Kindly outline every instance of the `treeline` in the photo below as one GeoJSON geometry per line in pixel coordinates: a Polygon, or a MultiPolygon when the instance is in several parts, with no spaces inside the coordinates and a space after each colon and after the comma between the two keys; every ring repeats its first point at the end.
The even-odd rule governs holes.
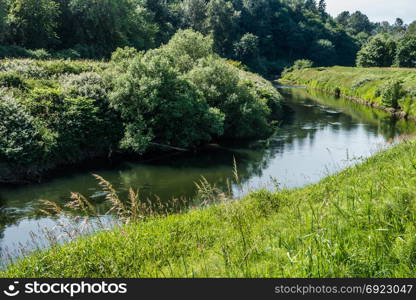
{"type": "Polygon", "coordinates": [[[263,73],[276,73],[297,59],[306,58],[314,61],[316,65],[354,65],[359,43],[331,17],[327,14],[325,1],[303,0],[99,0],[1,0],[0,5],[0,48],[0,57],[24,57],[47,58],[52,56],[59,58],[108,58],[117,47],[130,46],[140,50],[145,50],[157,47],[165,43],[180,29],[189,28],[207,35],[212,35],[215,51],[221,56],[241,61],[255,71],[263,73]]]}
{"type": "Polygon", "coordinates": [[[407,31],[401,35],[394,35],[387,33],[379,34],[371,38],[358,53],[357,58],[357,66],[364,67],[399,67],[416,68],[416,34],[411,31],[407,31]]]}
{"type": "Polygon", "coordinates": [[[4,60],[0,66],[0,156],[0,181],[14,181],[37,178],[45,171],[58,166],[79,162],[89,158],[110,156],[116,152],[141,154],[165,147],[175,147],[194,149],[202,144],[223,139],[257,139],[268,138],[275,130],[281,114],[281,95],[269,82],[254,74],[243,71],[238,64],[221,58],[214,52],[212,39],[190,30],[179,30],[166,45],[146,52],[139,52],[133,48],[119,48],[108,63],[102,62],[58,60],[4,60]]]}
{"type": "Polygon", "coordinates": [[[358,52],[356,64],[360,67],[405,67],[412,68],[416,67],[416,20],[407,26],[402,19],[397,18],[394,24],[387,22],[372,23],[367,16],[359,11],[352,13],[345,11],[336,17],[337,23],[352,36],[358,41],[362,49],[358,52]]]}

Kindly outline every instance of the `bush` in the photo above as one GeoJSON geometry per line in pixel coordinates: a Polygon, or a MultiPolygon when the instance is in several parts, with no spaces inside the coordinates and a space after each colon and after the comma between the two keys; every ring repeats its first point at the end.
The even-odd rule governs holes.
{"type": "Polygon", "coordinates": [[[380,87],[378,91],[380,95],[382,98],[382,104],[387,107],[391,107],[396,109],[399,108],[399,103],[400,99],[404,97],[405,93],[403,89],[403,82],[400,80],[390,80],[380,87]]]}
{"type": "Polygon", "coordinates": [[[398,67],[416,68],[416,34],[407,34],[399,40],[397,48],[397,51],[395,59],[395,65],[398,67]]]}
{"type": "Polygon", "coordinates": [[[167,45],[155,50],[149,51],[147,55],[165,56],[165,57],[169,58],[172,63],[181,73],[185,73],[191,70],[196,64],[198,60],[210,56],[218,56],[214,53],[213,46],[213,41],[211,37],[206,37],[199,33],[189,30],[179,30],[172,38],[167,45]]]}
{"type": "Polygon", "coordinates": [[[6,58],[26,58],[30,57],[28,50],[18,46],[0,46],[0,57],[1,59],[6,58]]]}
{"type": "Polygon", "coordinates": [[[272,110],[268,107],[266,98],[261,98],[254,87],[255,85],[250,78],[242,78],[239,70],[230,65],[224,61],[210,57],[211,58],[202,59],[199,63],[192,71],[187,74],[187,78],[195,84],[201,92],[208,104],[212,107],[218,108],[225,116],[224,133],[224,137],[229,138],[242,138],[247,139],[268,137],[272,132],[272,127],[268,121],[272,110]]]}
{"type": "Polygon", "coordinates": [[[41,133],[40,126],[24,107],[13,97],[4,93],[4,91],[0,91],[0,159],[17,164],[29,164],[35,162],[43,157],[45,153],[45,146],[51,147],[51,143],[50,139],[47,144],[41,133]]]}
{"type": "Polygon", "coordinates": [[[386,35],[381,34],[375,36],[358,52],[357,57],[357,66],[362,67],[388,67],[392,66],[395,56],[396,48],[397,46],[395,41],[390,37],[386,35]]]}
{"type": "Polygon", "coordinates": [[[19,88],[21,89],[25,88],[26,85],[24,80],[21,76],[16,73],[12,72],[7,72],[3,73],[0,73],[0,87],[15,88],[19,88]]]}
{"type": "Polygon", "coordinates": [[[337,54],[334,46],[332,42],[328,40],[321,40],[323,39],[316,41],[312,44],[310,51],[310,58],[319,66],[330,66],[335,64],[337,60],[337,54]]]}
{"type": "Polygon", "coordinates": [[[58,51],[54,54],[54,58],[55,57],[59,59],[79,59],[81,58],[81,54],[77,51],[75,49],[69,48],[71,49],[66,49],[58,51]]]}
{"type": "Polygon", "coordinates": [[[258,76],[245,72],[231,65],[228,61],[221,59],[212,51],[212,39],[190,30],[178,32],[166,46],[143,53],[138,53],[128,48],[118,50],[113,55],[113,67],[110,73],[114,82],[114,89],[111,95],[111,104],[120,113],[125,124],[125,135],[122,143],[124,147],[139,152],[145,152],[151,142],[181,147],[193,147],[219,137],[252,139],[268,137],[274,131],[270,121],[280,112],[280,95],[268,82],[260,80],[258,76]]]}
{"type": "Polygon", "coordinates": [[[139,152],[144,152],[148,147],[150,142],[185,148],[197,146],[203,142],[210,141],[214,136],[221,135],[223,116],[218,110],[210,108],[194,85],[182,77],[180,73],[175,69],[170,60],[162,55],[158,56],[153,53],[149,56],[139,56],[131,61],[129,69],[117,79],[114,90],[111,96],[111,102],[114,108],[121,113],[123,120],[126,124],[125,135],[122,143],[123,147],[139,152]]]}
{"type": "Polygon", "coordinates": [[[29,57],[35,59],[50,59],[52,56],[49,52],[44,49],[40,49],[36,50],[28,50],[29,57]]]}
{"type": "Polygon", "coordinates": [[[296,70],[300,70],[310,68],[312,68],[314,63],[312,61],[305,59],[299,59],[301,60],[296,60],[291,67],[286,67],[282,73],[282,76],[284,76],[289,73],[296,70]]]}

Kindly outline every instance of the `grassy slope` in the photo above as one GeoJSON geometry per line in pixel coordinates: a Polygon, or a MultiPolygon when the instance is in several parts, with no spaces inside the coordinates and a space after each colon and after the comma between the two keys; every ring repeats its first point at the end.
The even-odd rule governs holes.
{"type": "Polygon", "coordinates": [[[38,253],[19,262],[0,275],[4,277],[149,277],[253,277],[416,277],[416,271],[416,162],[416,142],[405,141],[399,145],[379,154],[359,165],[327,178],[318,184],[297,190],[272,193],[261,191],[253,194],[239,202],[218,205],[204,209],[130,225],[114,231],[101,233],[45,252],[38,253]]]}
{"type": "MultiPolygon", "coordinates": [[[[337,67],[319,68],[313,68],[293,71],[284,76],[283,80],[292,82],[314,88],[317,88],[333,94],[338,87],[341,91],[341,95],[359,98],[373,104],[381,105],[381,97],[376,94],[377,89],[390,79],[398,79],[403,80],[403,85],[410,98],[411,92],[416,93],[416,69],[392,68],[363,68],[343,67],[335,66],[337,67]]],[[[406,103],[401,103],[403,111],[412,117],[416,117],[416,105],[414,105],[415,100],[414,98],[406,103]]]]}

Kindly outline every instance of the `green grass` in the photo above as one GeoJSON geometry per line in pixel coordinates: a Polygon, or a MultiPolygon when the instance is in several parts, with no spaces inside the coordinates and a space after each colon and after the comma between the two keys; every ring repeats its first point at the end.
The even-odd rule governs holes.
{"type": "Polygon", "coordinates": [[[352,97],[361,99],[369,103],[382,106],[382,97],[378,92],[380,88],[390,80],[402,80],[405,93],[403,101],[399,102],[401,111],[412,117],[416,117],[416,69],[394,68],[365,68],[343,67],[335,66],[337,67],[319,68],[311,68],[293,71],[284,75],[282,80],[322,90],[334,94],[338,88],[342,96],[352,97]]]}
{"type": "Polygon", "coordinates": [[[352,167],[317,184],[300,189],[276,192],[258,191],[239,201],[220,204],[182,214],[150,219],[145,222],[131,224],[109,232],[103,232],[42,252],[36,253],[18,262],[2,273],[0,277],[416,277],[416,156],[416,141],[403,141],[402,143],[378,154],[359,165],[352,167]]]}

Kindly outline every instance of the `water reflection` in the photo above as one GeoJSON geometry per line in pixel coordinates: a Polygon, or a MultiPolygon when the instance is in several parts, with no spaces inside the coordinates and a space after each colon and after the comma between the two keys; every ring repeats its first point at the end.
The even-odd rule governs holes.
{"type": "MultiPolygon", "coordinates": [[[[63,203],[67,201],[71,191],[77,191],[92,197],[104,213],[107,207],[96,181],[90,174],[96,173],[111,181],[118,190],[126,192],[130,186],[140,190],[142,197],[151,197],[155,194],[165,201],[175,198],[184,197],[192,199],[196,192],[195,183],[202,176],[219,187],[226,188],[228,178],[232,177],[233,158],[237,160],[240,179],[247,190],[251,188],[268,187],[272,177],[285,187],[289,188],[298,187],[318,181],[323,177],[355,162],[352,158],[369,156],[388,140],[402,134],[409,134],[416,131],[415,123],[396,119],[384,113],[347,100],[339,99],[317,92],[300,89],[284,89],[287,109],[286,117],[277,135],[268,142],[246,143],[224,143],[220,145],[212,145],[195,154],[178,154],[143,163],[125,162],[112,166],[99,166],[89,171],[72,172],[41,184],[16,187],[0,187],[0,248],[13,248],[16,242],[26,243],[30,231],[44,225],[53,226],[53,220],[37,215],[36,210],[39,200],[44,199],[63,203]]],[[[235,187],[234,192],[240,194],[235,187]]]]}

